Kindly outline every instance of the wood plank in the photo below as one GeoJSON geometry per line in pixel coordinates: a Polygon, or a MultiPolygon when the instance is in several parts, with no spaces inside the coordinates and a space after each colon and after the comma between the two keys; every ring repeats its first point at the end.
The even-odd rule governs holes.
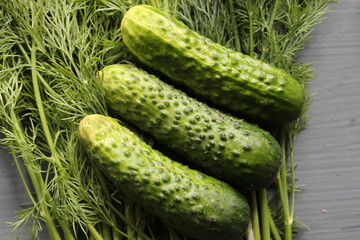
{"type": "Polygon", "coordinates": [[[298,184],[307,184],[297,196],[296,208],[297,218],[310,227],[310,232],[303,227],[295,239],[300,240],[317,240],[360,239],[360,123],[360,1],[354,0],[345,0],[333,5],[333,11],[327,15],[326,21],[316,27],[312,39],[304,50],[300,60],[306,62],[315,62],[314,67],[318,75],[309,88],[310,92],[315,94],[309,114],[310,118],[309,126],[299,135],[295,144],[295,158],[299,165],[296,172],[299,179],[298,184]],[[322,210],[326,210],[325,214],[322,210]]]}

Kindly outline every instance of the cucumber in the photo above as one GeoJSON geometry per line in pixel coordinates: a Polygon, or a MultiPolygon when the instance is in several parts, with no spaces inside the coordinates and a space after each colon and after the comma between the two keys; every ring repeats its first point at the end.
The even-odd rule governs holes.
{"type": "Polygon", "coordinates": [[[107,65],[103,70],[98,72],[107,105],[119,117],[136,126],[141,130],[151,135],[159,142],[174,150],[181,155],[196,168],[210,175],[221,179],[237,187],[246,189],[267,187],[272,183],[278,171],[280,165],[281,153],[278,142],[267,132],[255,125],[235,118],[210,107],[203,103],[189,97],[183,92],[163,82],[155,76],[128,64],[107,65]]]}
{"type": "Polygon", "coordinates": [[[151,6],[139,5],[128,10],[122,19],[121,30],[123,39],[125,44],[134,55],[142,62],[166,75],[176,83],[181,85],[190,91],[217,106],[231,111],[238,116],[243,116],[261,122],[281,124],[298,118],[302,111],[305,98],[305,92],[302,85],[283,70],[256,59],[220,45],[190,29],[184,24],[166,12],[151,6]]]}
{"type": "Polygon", "coordinates": [[[104,172],[126,195],[130,199],[134,200],[147,211],[153,214],[170,226],[189,237],[200,240],[239,240],[246,230],[249,222],[250,214],[249,206],[246,199],[238,192],[227,184],[217,179],[213,178],[170,159],[159,152],[153,149],[132,132],[118,123],[115,119],[97,114],[85,116],[79,123],[79,135],[91,158],[104,172]]]}

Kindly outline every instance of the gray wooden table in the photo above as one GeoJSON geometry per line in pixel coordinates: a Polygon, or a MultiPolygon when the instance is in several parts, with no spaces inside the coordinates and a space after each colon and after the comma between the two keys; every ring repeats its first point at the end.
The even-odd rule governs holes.
{"type": "MultiPolygon", "coordinates": [[[[313,34],[313,38],[305,48],[300,60],[304,62],[315,62],[316,77],[309,88],[310,93],[315,93],[309,115],[310,115],[309,126],[299,134],[295,144],[295,159],[299,165],[295,172],[299,179],[298,184],[305,184],[302,192],[297,195],[296,208],[297,219],[305,223],[311,230],[302,227],[296,238],[298,240],[355,240],[360,239],[360,0],[341,0],[336,4],[334,4],[332,13],[328,14],[325,22],[317,26],[313,34]]],[[[29,201],[26,194],[11,158],[4,149],[0,149],[0,239],[9,239],[17,236],[6,226],[5,221],[13,221],[14,211],[22,210],[22,205],[29,201]]],[[[41,239],[48,239],[46,234],[41,234],[41,239]]],[[[27,239],[25,234],[19,239],[27,239]]]]}
{"type": "Polygon", "coordinates": [[[299,134],[295,146],[295,158],[299,165],[296,171],[300,184],[305,184],[301,193],[297,195],[296,211],[298,219],[306,223],[311,229],[310,231],[303,229],[298,236],[297,240],[355,240],[360,239],[360,0],[340,0],[333,8],[325,22],[317,26],[312,39],[306,47],[300,60],[307,62],[315,62],[314,68],[318,74],[309,89],[314,94],[312,106],[309,113],[310,117],[309,126],[299,134]]]}

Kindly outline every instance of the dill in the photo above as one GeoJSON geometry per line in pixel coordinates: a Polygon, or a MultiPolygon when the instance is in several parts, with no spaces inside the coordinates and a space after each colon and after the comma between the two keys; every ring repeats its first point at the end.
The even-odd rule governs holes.
{"type": "MultiPolygon", "coordinates": [[[[313,27],[322,21],[331,0],[235,0],[227,1],[179,0],[173,1],[153,0],[14,0],[0,2],[0,120],[1,132],[4,136],[1,141],[13,156],[15,163],[32,205],[18,213],[18,220],[9,225],[20,231],[29,223],[30,237],[35,240],[45,224],[51,239],[134,239],[186,239],[146,213],[134,203],[124,200],[122,193],[109,183],[96,167],[89,164],[77,136],[77,124],[83,116],[94,113],[107,114],[101,90],[94,79],[97,71],[104,66],[122,61],[136,61],[123,44],[120,31],[120,22],[125,11],[136,4],[150,4],[169,11],[191,28],[221,44],[263,60],[286,70],[302,83],[307,85],[313,77],[311,66],[296,62],[297,57],[308,40],[313,27]]],[[[252,207],[252,221],[246,239],[281,239],[290,240],[300,224],[296,219],[294,211],[295,194],[298,190],[295,180],[295,163],[291,152],[297,134],[306,124],[306,107],[301,117],[292,123],[275,127],[273,132],[281,144],[285,156],[277,181],[277,185],[249,193],[252,207]]]]}

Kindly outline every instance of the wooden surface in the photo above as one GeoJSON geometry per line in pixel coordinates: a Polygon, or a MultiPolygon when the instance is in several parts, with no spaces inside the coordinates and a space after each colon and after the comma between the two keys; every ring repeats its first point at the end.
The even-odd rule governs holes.
{"type": "Polygon", "coordinates": [[[315,62],[314,67],[318,75],[309,88],[311,93],[315,94],[309,114],[310,116],[309,126],[299,134],[295,146],[295,158],[299,165],[296,172],[300,184],[306,184],[302,192],[297,195],[296,212],[298,219],[306,223],[311,230],[302,229],[296,240],[355,240],[360,239],[360,0],[343,0],[333,5],[333,11],[328,15],[325,22],[317,26],[312,39],[306,47],[300,60],[307,62],[315,62]]]}
{"type": "MultiPolygon", "coordinates": [[[[317,75],[309,89],[311,93],[316,93],[309,113],[310,115],[309,126],[299,134],[294,146],[295,158],[299,165],[296,172],[299,179],[298,184],[305,184],[302,192],[297,195],[296,204],[296,211],[297,219],[305,223],[311,230],[302,227],[295,240],[355,240],[360,239],[360,81],[360,0],[341,0],[333,6],[333,11],[328,15],[325,22],[317,26],[312,34],[313,38],[305,48],[300,60],[304,62],[315,62],[314,67],[317,75]]],[[[29,201],[11,158],[4,149],[0,149],[0,239],[7,239],[16,237],[6,225],[5,221],[13,221],[14,211],[22,210],[22,205],[29,201]]],[[[46,235],[42,233],[41,240],[47,239],[46,235]]],[[[25,234],[19,239],[27,239],[25,234]]]]}

